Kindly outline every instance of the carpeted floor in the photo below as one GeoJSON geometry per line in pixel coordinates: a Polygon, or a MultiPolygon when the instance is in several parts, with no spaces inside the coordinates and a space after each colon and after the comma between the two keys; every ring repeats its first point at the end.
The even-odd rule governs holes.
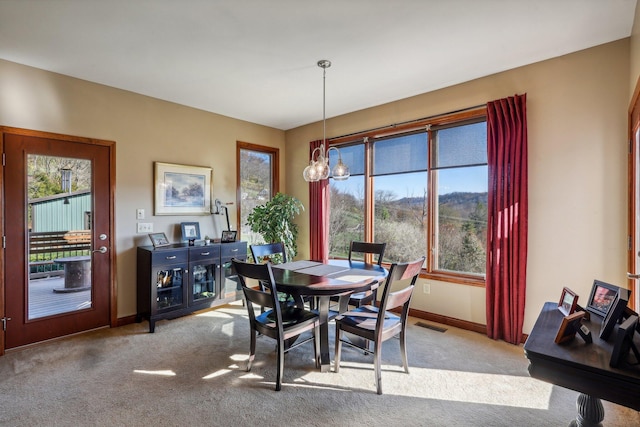
{"type": "MultiPolygon", "coordinates": [[[[268,426],[291,425],[318,426],[566,426],[574,418],[577,393],[529,378],[522,348],[491,340],[479,334],[450,327],[443,332],[419,326],[414,318],[408,332],[410,375],[402,373],[398,341],[390,340],[383,348],[382,397],[375,392],[371,357],[344,347],[340,373],[321,373],[314,368],[312,343],[298,348],[286,355],[283,391],[274,392],[275,357],[273,340],[263,337],[258,338],[258,352],[252,372],[244,371],[248,350],[248,323],[245,307],[237,303],[210,311],[169,321],[157,322],[155,334],[148,333],[148,323],[96,331],[8,353],[0,359],[0,426],[268,426]]],[[[604,401],[606,426],[640,426],[640,413],[604,401]]]]}

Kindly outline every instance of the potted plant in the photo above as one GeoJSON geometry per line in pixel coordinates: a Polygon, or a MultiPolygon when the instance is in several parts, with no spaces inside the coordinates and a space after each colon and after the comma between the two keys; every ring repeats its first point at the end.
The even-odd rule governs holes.
{"type": "Polygon", "coordinates": [[[281,193],[277,193],[273,198],[264,204],[254,208],[247,218],[247,223],[253,232],[259,233],[267,243],[283,242],[288,260],[293,260],[297,253],[297,247],[298,225],[293,222],[294,217],[304,210],[304,207],[299,200],[291,196],[281,193]]]}

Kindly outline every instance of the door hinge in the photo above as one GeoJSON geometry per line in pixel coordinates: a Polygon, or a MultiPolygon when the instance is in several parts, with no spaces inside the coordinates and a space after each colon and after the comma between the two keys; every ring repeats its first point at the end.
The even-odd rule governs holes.
{"type": "Polygon", "coordinates": [[[11,320],[11,318],[4,317],[0,319],[2,322],[2,327],[3,331],[6,331],[7,329],[7,321],[11,320]]]}
{"type": "Polygon", "coordinates": [[[2,239],[2,246],[4,250],[6,247],[6,236],[3,236],[2,239]]]}
{"type": "Polygon", "coordinates": [[[3,153],[2,156],[2,166],[4,167],[6,164],[6,160],[5,153],[3,153]]]}

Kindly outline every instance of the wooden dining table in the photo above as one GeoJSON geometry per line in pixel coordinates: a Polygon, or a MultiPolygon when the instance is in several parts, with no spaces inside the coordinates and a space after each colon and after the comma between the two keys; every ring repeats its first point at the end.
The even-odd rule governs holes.
{"type": "Polygon", "coordinates": [[[328,327],[331,297],[339,297],[338,307],[340,312],[346,312],[349,294],[366,291],[379,284],[385,279],[388,273],[385,268],[376,264],[370,264],[360,261],[338,260],[331,260],[327,263],[305,260],[300,260],[272,266],[273,275],[279,291],[302,297],[308,296],[316,298],[320,325],[320,354],[316,356],[316,365],[320,367],[321,372],[329,372],[330,365],[328,327]]]}

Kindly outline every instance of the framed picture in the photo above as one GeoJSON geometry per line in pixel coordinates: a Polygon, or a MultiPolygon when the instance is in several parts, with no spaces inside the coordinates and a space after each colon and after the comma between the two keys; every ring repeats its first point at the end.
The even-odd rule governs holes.
{"type": "Polygon", "coordinates": [[[555,343],[559,344],[570,341],[574,338],[576,333],[581,325],[582,318],[584,317],[585,313],[584,311],[578,311],[564,317],[563,318],[562,322],[555,338],[555,343]]]}
{"type": "Polygon", "coordinates": [[[558,304],[558,309],[566,316],[567,316],[575,312],[578,300],[578,296],[572,291],[568,288],[564,286],[561,296],[560,300],[558,304]]]}
{"type": "Polygon", "coordinates": [[[170,244],[165,234],[166,233],[159,232],[161,233],[150,233],[149,236],[154,247],[156,248],[170,245],[170,244]]]}
{"type": "Polygon", "coordinates": [[[154,201],[154,215],[209,215],[211,211],[211,194],[212,168],[191,166],[154,162],[154,184],[155,188],[154,201]]]}
{"type": "Polygon", "coordinates": [[[221,243],[225,243],[234,242],[236,241],[237,233],[237,231],[232,231],[228,230],[230,231],[224,231],[222,232],[221,243]]]}
{"type": "Polygon", "coordinates": [[[602,282],[598,280],[594,280],[591,292],[586,306],[586,310],[594,314],[605,317],[617,294],[620,288],[617,286],[602,282]]]}
{"type": "Polygon", "coordinates": [[[200,235],[199,222],[182,222],[181,224],[182,240],[184,241],[199,240],[201,239],[200,235]]]}
{"type": "Polygon", "coordinates": [[[640,363],[640,355],[637,348],[633,342],[633,339],[638,322],[638,316],[634,315],[631,315],[620,325],[617,331],[613,348],[610,360],[610,366],[614,367],[618,367],[627,363],[627,358],[632,348],[637,361],[633,364],[640,363]]]}
{"type": "Polygon", "coordinates": [[[609,337],[615,326],[622,317],[628,302],[630,291],[623,288],[619,288],[614,300],[611,304],[607,313],[602,322],[600,333],[600,338],[606,341],[609,337]]]}

